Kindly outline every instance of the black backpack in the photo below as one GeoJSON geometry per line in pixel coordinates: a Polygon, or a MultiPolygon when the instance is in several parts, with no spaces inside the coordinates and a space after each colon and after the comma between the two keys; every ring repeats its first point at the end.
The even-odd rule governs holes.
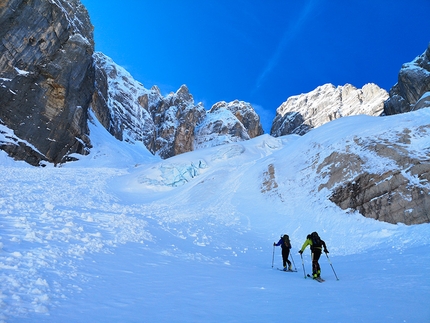
{"type": "Polygon", "coordinates": [[[320,238],[316,231],[314,232],[309,235],[308,234],[308,238],[312,241],[312,247],[310,248],[320,248],[322,247],[322,243],[320,238]]]}
{"type": "Polygon", "coordinates": [[[284,245],[288,248],[291,248],[290,240],[288,235],[285,234],[282,238],[283,240],[284,245]]]}

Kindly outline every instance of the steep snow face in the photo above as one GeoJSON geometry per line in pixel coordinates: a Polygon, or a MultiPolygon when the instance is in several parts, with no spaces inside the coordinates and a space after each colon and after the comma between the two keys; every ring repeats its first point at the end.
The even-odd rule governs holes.
{"type": "Polygon", "coordinates": [[[377,116],[381,114],[384,106],[384,101],[388,98],[388,93],[374,84],[366,84],[362,89],[358,89],[349,84],[336,87],[331,84],[325,84],[308,93],[291,97],[277,109],[277,114],[272,124],[271,135],[278,136],[292,134],[298,134],[303,135],[311,129],[318,127],[326,123],[341,117],[362,114],[377,116]]]}

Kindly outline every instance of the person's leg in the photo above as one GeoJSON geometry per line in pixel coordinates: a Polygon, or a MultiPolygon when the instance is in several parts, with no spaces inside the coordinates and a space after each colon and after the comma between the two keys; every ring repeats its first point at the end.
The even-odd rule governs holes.
{"type": "Polygon", "coordinates": [[[291,261],[289,259],[288,260],[290,251],[291,250],[287,249],[286,254],[286,261],[288,265],[288,270],[292,270],[292,268],[291,261]]]}
{"type": "Polygon", "coordinates": [[[312,277],[315,278],[317,277],[317,266],[318,262],[316,260],[316,256],[314,251],[313,250],[311,254],[312,258],[312,277]]]}
{"type": "Polygon", "coordinates": [[[282,249],[283,266],[284,269],[286,269],[288,258],[288,250],[286,249],[282,249]]]}
{"type": "Polygon", "coordinates": [[[320,277],[321,269],[319,264],[319,260],[321,255],[321,249],[317,249],[315,252],[315,258],[314,256],[315,264],[315,269],[316,277],[320,277]]]}

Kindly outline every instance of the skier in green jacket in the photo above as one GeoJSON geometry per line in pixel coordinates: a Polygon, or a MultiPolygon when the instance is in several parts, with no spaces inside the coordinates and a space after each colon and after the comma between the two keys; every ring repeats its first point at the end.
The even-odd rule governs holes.
{"type": "Polygon", "coordinates": [[[329,253],[326,246],[325,241],[321,240],[317,232],[313,232],[307,236],[307,238],[299,252],[301,255],[308,245],[310,245],[311,252],[312,258],[312,272],[313,270],[312,276],[314,279],[320,277],[321,269],[318,261],[321,255],[323,248],[325,253],[329,253]]]}

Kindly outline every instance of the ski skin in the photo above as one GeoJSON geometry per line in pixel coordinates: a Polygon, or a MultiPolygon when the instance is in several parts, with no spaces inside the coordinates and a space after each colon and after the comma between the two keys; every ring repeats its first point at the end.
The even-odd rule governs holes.
{"type": "Polygon", "coordinates": [[[277,270],[285,272],[297,272],[297,270],[285,270],[278,268],[277,269],[277,270]]]}
{"type": "Polygon", "coordinates": [[[321,282],[319,283],[325,282],[325,280],[319,277],[318,278],[314,278],[309,274],[307,274],[307,277],[309,277],[316,281],[321,282]]]}

